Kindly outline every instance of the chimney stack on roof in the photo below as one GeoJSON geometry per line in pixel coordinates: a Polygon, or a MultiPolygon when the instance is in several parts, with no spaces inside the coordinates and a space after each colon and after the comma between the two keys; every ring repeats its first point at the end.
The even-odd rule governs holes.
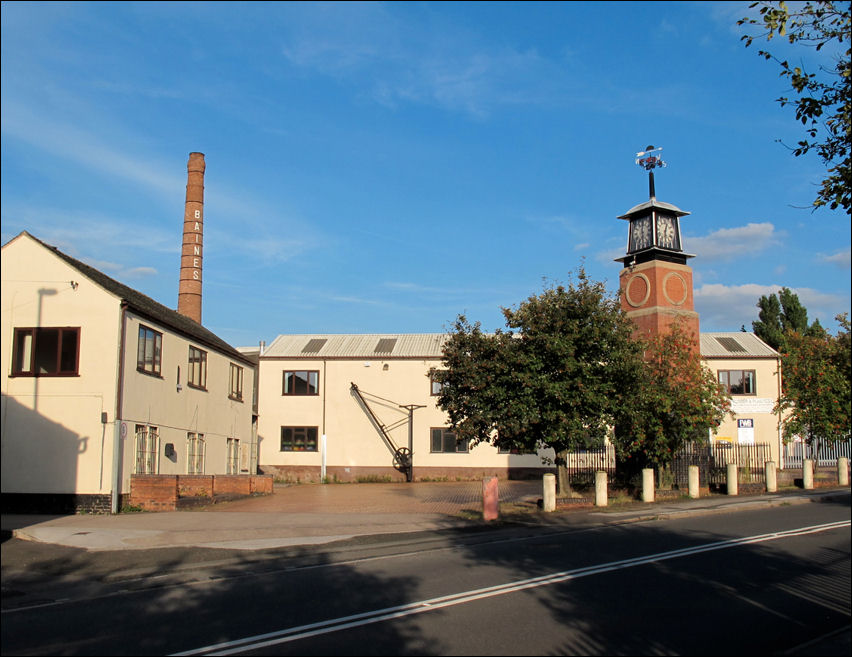
{"type": "Polygon", "coordinates": [[[177,311],[201,324],[203,246],[203,204],[205,161],[202,153],[192,152],[189,156],[187,167],[188,172],[184,221],[178,301],[177,311]]]}

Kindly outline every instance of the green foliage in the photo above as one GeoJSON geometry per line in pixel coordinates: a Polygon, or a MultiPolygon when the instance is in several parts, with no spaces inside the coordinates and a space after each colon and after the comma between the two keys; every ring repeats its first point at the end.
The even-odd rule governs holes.
{"type": "Polygon", "coordinates": [[[730,399],[725,388],[718,384],[712,372],[702,364],[693,336],[687,334],[680,325],[675,324],[669,333],[653,336],[645,342],[645,357],[640,379],[627,404],[623,405],[617,419],[615,444],[621,461],[630,463],[632,471],[648,465],[663,467],[670,463],[675,453],[688,442],[704,443],[708,437],[708,430],[717,427],[730,409],[730,399]]]}
{"type": "Polygon", "coordinates": [[[754,2],[749,8],[760,7],[760,19],[742,18],[737,25],[760,25],[765,31],[757,35],[748,35],[741,37],[747,48],[758,37],[764,37],[769,41],[776,36],[788,39],[789,43],[812,47],[817,51],[830,44],[839,43],[841,53],[836,59],[833,69],[819,68],[817,72],[807,72],[801,67],[780,60],[767,51],[759,50],[759,55],[776,61],[781,67],[781,77],[787,78],[798,98],[792,100],[786,96],[776,99],[783,106],[794,105],[796,118],[805,128],[806,136],[792,150],[796,157],[814,150],[827,168],[827,174],[812,204],[813,210],[826,205],[833,209],[840,207],[850,211],[850,182],[852,178],[852,163],[850,159],[850,142],[852,138],[852,95],[849,90],[852,79],[852,55],[850,22],[850,3],[818,0],[789,9],[785,2],[754,2]]]}
{"type": "Polygon", "coordinates": [[[676,327],[671,335],[645,342],[633,339],[634,325],[621,310],[617,297],[609,297],[602,283],[590,281],[581,267],[575,283],[546,288],[540,295],[531,296],[515,309],[503,309],[508,330],[487,334],[460,315],[443,350],[444,370],[433,373],[436,380],[443,384],[437,403],[447,413],[458,438],[475,444],[485,442],[509,449],[528,451],[547,446],[556,451],[560,493],[568,491],[566,472],[560,460],[566,452],[598,447],[615,431],[617,453],[635,463],[667,464],[680,446],[692,440],[705,440],[709,429],[718,425],[729,408],[728,395],[701,363],[693,338],[676,327]]]}
{"type": "Polygon", "coordinates": [[[817,319],[809,326],[807,311],[800,301],[797,295],[785,286],[776,295],[761,296],[756,307],[760,309],[759,320],[752,322],[754,333],[770,346],[779,351],[784,351],[786,347],[786,336],[791,333],[798,333],[803,335],[824,336],[826,332],[817,319]]]}
{"type": "Polygon", "coordinates": [[[850,324],[845,313],[837,317],[841,329],[836,337],[825,334],[821,336],[792,333],[787,336],[786,351],[782,355],[782,370],[784,378],[784,390],[776,410],[783,413],[783,430],[786,440],[799,435],[818,449],[823,444],[848,440],[850,435],[850,414],[852,410],[852,353],[850,349],[850,324]]]}
{"type": "Polygon", "coordinates": [[[444,347],[443,370],[434,374],[443,385],[437,404],[447,412],[459,439],[475,443],[488,442],[508,449],[531,450],[547,445],[558,453],[602,445],[617,409],[630,394],[630,381],[637,377],[639,345],[631,339],[633,326],[621,311],[618,299],[608,296],[602,283],[590,281],[581,267],[573,283],[546,288],[540,295],[533,295],[514,309],[502,309],[509,330],[484,335],[478,323],[471,325],[463,315],[457,318],[452,335],[444,347]]]}

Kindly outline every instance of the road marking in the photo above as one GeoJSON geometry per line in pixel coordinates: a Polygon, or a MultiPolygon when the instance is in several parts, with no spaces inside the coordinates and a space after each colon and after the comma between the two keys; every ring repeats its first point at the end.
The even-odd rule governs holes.
{"type": "Polygon", "coordinates": [[[425,612],[534,588],[560,583],[579,578],[702,553],[823,532],[850,526],[850,519],[836,522],[722,541],[601,564],[568,571],[564,571],[475,590],[461,592],[440,597],[361,613],[294,627],[203,647],[183,652],[173,653],[173,657],[196,655],[231,655],[338,631],[399,618],[425,612]]]}

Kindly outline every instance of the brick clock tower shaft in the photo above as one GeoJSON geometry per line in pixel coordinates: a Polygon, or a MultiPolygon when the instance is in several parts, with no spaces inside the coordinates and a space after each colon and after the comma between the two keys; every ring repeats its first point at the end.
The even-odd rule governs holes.
{"type": "Polygon", "coordinates": [[[694,309],[692,269],[685,263],[694,256],[683,252],[680,229],[680,218],[689,214],[673,205],[656,200],[653,169],[665,166],[660,154],[661,149],[650,146],[638,155],[636,162],[649,172],[649,200],[632,208],[618,219],[629,221],[627,254],[615,260],[624,263],[620,275],[621,307],[635,324],[637,337],[646,337],[667,332],[674,323],[680,323],[687,333],[692,335],[695,350],[699,350],[699,315],[694,309]]]}

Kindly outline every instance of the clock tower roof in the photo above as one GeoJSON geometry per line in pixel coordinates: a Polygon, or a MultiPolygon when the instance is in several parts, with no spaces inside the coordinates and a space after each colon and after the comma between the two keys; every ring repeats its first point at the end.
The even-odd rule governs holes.
{"type": "Polygon", "coordinates": [[[650,211],[657,209],[671,213],[678,217],[689,215],[690,213],[682,210],[671,204],[657,200],[653,197],[647,201],[633,207],[624,214],[617,217],[619,219],[629,220],[634,217],[646,214],[650,211]]]}

